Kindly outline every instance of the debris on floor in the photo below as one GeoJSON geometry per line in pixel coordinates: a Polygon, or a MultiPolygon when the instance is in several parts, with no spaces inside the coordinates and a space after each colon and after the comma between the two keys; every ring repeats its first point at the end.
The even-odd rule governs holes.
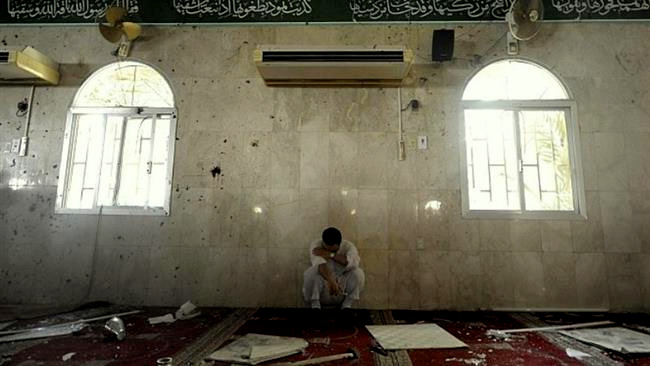
{"type": "Polygon", "coordinates": [[[592,357],[592,355],[586,353],[570,348],[566,348],[566,353],[569,357],[576,358],[581,360],[583,358],[592,357]]]}
{"type": "Polygon", "coordinates": [[[172,323],[178,320],[185,320],[193,318],[201,314],[201,311],[193,304],[189,300],[179,307],[174,316],[170,313],[161,316],[155,317],[150,317],[148,320],[149,324],[152,325],[162,323],[172,323]]]}
{"type": "Polygon", "coordinates": [[[169,313],[162,316],[148,318],[149,325],[153,325],[163,323],[172,323],[176,320],[172,314],[170,313],[169,313]]]}
{"type": "Polygon", "coordinates": [[[62,361],[67,361],[71,359],[76,353],[77,352],[69,352],[71,353],[66,353],[66,354],[62,356],[62,361]]]}
{"type": "Polygon", "coordinates": [[[292,337],[286,337],[249,333],[225,346],[210,355],[208,359],[212,360],[234,362],[255,365],[259,363],[284,357],[302,352],[309,344],[304,339],[292,337]]]}
{"type": "Polygon", "coordinates": [[[458,357],[451,358],[447,358],[446,357],[445,362],[450,363],[455,363],[453,362],[461,363],[467,365],[479,366],[487,364],[486,363],[486,355],[484,354],[477,354],[476,357],[470,358],[456,358],[458,357]]]}
{"type": "Polygon", "coordinates": [[[551,331],[555,331],[565,329],[570,329],[592,327],[615,324],[611,321],[597,321],[599,322],[594,322],[575,324],[556,326],[537,327],[529,328],[508,329],[504,330],[490,329],[485,333],[490,337],[500,338],[502,339],[509,338],[513,333],[532,332],[551,331]]]}
{"type": "Polygon", "coordinates": [[[70,334],[79,331],[89,325],[85,323],[75,323],[77,324],[72,324],[57,326],[42,327],[25,330],[21,332],[5,336],[0,338],[0,342],[10,342],[15,341],[50,337],[70,334]]]}
{"type": "Polygon", "coordinates": [[[40,338],[57,336],[71,334],[85,328],[90,322],[107,319],[119,316],[123,316],[135,314],[141,312],[141,310],[134,310],[136,311],[131,311],[114,314],[106,315],[85,319],[80,319],[69,322],[47,326],[33,328],[13,330],[4,331],[0,331],[0,335],[5,335],[4,337],[0,337],[0,343],[5,342],[40,338]]]}
{"type": "Polygon", "coordinates": [[[200,310],[193,304],[189,301],[187,301],[187,302],[180,306],[180,308],[176,311],[175,315],[176,319],[183,320],[190,319],[195,317],[201,314],[200,310]]]}
{"type": "Polygon", "coordinates": [[[366,325],[366,328],[385,350],[414,349],[439,348],[460,348],[468,346],[436,324],[432,323],[424,324],[375,325],[366,325]]]}
{"type": "Polygon", "coordinates": [[[331,355],[312,358],[299,361],[288,362],[274,363],[268,366],[301,366],[314,365],[337,361],[345,359],[354,360],[359,358],[359,354],[356,350],[352,349],[348,349],[348,352],[337,354],[331,355]]]}
{"type": "Polygon", "coordinates": [[[126,336],[125,326],[122,320],[118,317],[114,317],[105,322],[104,328],[108,334],[111,339],[115,338],[119,341],[123,340],[126,336]]]}
{"type": "Polygon", "coordinates": [[[650,335],[634,331],[626,328],[618,327],[607,327],[609,328],[585,329],[569,331],[561,331],[560,333],[586,343],[593,344],[611,350],[623,353],[634,353],[645,354],[650,353],[650,335]]]}

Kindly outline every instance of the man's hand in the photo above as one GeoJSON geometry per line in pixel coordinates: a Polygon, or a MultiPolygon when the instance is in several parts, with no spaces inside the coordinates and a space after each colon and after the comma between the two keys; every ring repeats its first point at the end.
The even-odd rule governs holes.
{"type": "Polygon", "coordinates": [[[340,285],[335,281],[337,280],[330,280],[326,282],[329,292],[331,296],[338,296],[343,294],[343,290],[340,285]]]}
{"type": "Polygon", "coordinates": [[[331,252],[321,247],[315,247],[312,252],[315,256],[319,256],[327,260],[328,259],[330,258],[330,254],[331,252]]]}

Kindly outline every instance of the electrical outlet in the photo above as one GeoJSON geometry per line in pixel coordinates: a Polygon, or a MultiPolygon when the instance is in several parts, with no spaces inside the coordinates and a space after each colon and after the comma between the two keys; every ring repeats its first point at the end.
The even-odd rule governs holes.
{"type": "Polygon", "coordinates": [[[18,154],[20,150],[21,143],[21,139],[13,139],[12,142],[11,149],[11,153],[15,153],[18,154]]]}
{"type": "Polygon", "coordinates": [[[418,149],[427,149],[428,147],[428,140],[427,136],[426,136],[420,135],[422,136],[418,136],[417,145],[418,145],[418,149]]]}

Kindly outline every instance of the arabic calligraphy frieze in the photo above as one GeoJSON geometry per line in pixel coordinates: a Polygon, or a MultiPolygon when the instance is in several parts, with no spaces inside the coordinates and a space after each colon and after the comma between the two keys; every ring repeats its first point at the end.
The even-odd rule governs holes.
{"type": "Polygon", "coordinates": [[[510,5],[502,0],[468,0],[350,0],[350,8],[355,18],[359,20],[376,20],[389,17],[409,19],[414,20],[434,17],[453,20],[455,16],[462,16],[463,18],[478,19],[504,19],[510,5]]]}
{"type": "MultiPolygon", "coordinates": [[[[109,5],[115,5],[126,8],[135,20],[146,23],[209,23],[284,22],[324,23],[385,22],[408,22],[503,21],[514,0],[0,0],[0,24],[21,23],[92,23],[102,16],[109,5]]],[[[556,20],[637,19],[650,20],[650,0],[543,0],[546,20],[556,20]]]]}
{"type": "Polygon", "coordinates": [[[268,17],[291,16],[300,16],[311,13],[312,9],[310,4],[311,0],[173,0],[173,6],[176,12],[182,15],[197,15],[201,16],[206,15],[221,17],[233,17],[241,19],[255,16],[268,17]]]}
{"type": "MultiPolygon", "coordinates": [[[[468,20],[504,20],[513,0],[350,0],[350,9],[355,20],[401,19],[415,21],[429,18],[448,19],[453,20],[458,18],[468,20]]],[[[551,0],[551,5],[555,11],[563,15],[571,16],[593,14],[597,14],[603,16],[612,13],[618,13],[644,11],[650,10],[650,0],[551,0]]]]}
{"type": "Polygon", "coordinates": [[[11,18],[18,19],[37,19],[48,18],[52,19],[72,16],[84,19],[96,19],[102,16],[109,5],[115,5],[128,9],[129,13],[138,13],[139,9],[138,0],[34,0],[7,0],[7,10],[11,18]]]}
{"type": "Polygon", "coordinates": [[[552,7],[563,14],[572,15],[590,14],[607,15],[613,13],[621,14],[624,13],[647,11],[650,9],[650,0],[552,0],[552,7]]]}

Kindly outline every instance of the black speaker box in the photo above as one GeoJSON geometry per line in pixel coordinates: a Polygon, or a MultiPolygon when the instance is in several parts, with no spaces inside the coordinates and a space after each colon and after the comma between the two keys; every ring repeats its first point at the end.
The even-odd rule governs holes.
{"type": "Polygon", "coordinates": [[[438,30],[434,30],[433,34],[432,47],[432,61],[447,61],[451,60],[453,56],[454,44],[454,29],[440,29],[438,30]]]}

